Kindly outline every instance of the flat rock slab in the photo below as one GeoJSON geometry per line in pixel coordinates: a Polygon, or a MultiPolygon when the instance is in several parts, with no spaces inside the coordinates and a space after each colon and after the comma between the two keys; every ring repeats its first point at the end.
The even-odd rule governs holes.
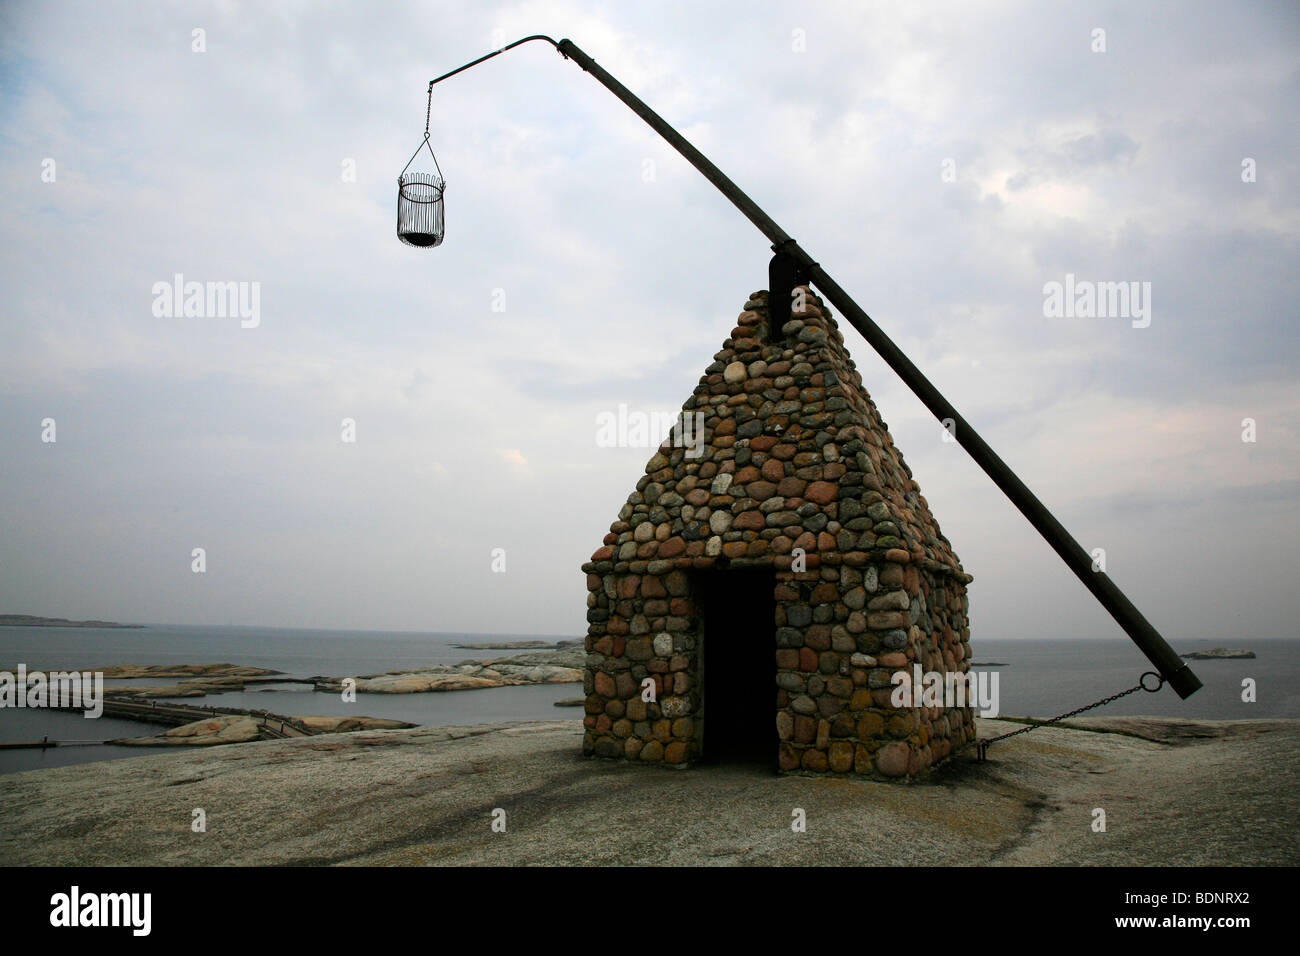
{"type": "MultiPolygon", "coordinates": [[[[504,686],[504,681],[463,674],[406,672],[372,677],[355,679],[354,689],[358,692],[394,694],[483,689],[504,686]]],[[[338,691],[343,689],[343,683],[335,684],[322,683],[317,685],[318,690],[338,691]]]]}
{"type": "MultiPolygon", "coordinates": [[[[498,658],[467,660],[454,665],[437,665],[418,669],[363,675],[352,678],[354,690],[364,693],[418,693],[483,689],[526,684],[582,682],[585,651],[580,647],[567,647],[559,650],[547,650],[498,658]]],[[[342,690],[344,677],[320,678],[316,683],[316,690],[334,692],[342,690]]]]}
{"type": "Polygon", "coordinates": [[[409,722],[385,718],[378,718],[366,716],[354,717],[326,716],[299,716],[295,718],[298,722],[319,733],[350,732],[364,730],[409,728],[419,726],[409,722]]]}
{"type": "Polygon", "coordinates": [[[133,664],[115,665],[99,668],[84,668],[83,670],[101,671],[106,679],[144,678],[205,677],[250,677],[282,674],[280,671],[222,662],[216,663],[185,665],[137,665],[133,664]]]}
{"type": "MultiPolygon", "coordinates": [[[[1300,721],[1198,722],[1124,718],[1112,727],[1044,728],[994,745],[985,764],[964,753],[918,784],[890,784],[849,778],[780,776],[747,766],[705,766],[684,770],[582,758],[580,720],[364,732],[231,745],[0,776],[0,856],[12,865],[423,864],[892,865],[1196,865],[1300,863],[1300,846],[1292,828],[1300,802],[1293,784],[1300,770],[1300,721]],[[206,811],[207,833],[190,832],[191,810],[206,811]],[[807,833],[790,831],[796,807],[806,813],[807,833]],[[1096,806],[1107,812],[1107,832],[1091,829],[1096,806]],[[506,810],[507,832],[492,832],[492,813],[506,810]]],[[[1014,722],[983,720],[979,732],[991,736],[1018,728],[1014,722]]]]}
{"type": "Polygon", "coordinates": [[[120,739],[113,742],[120,745],[137,746],[203,746],[254,741],[261,737],[261,729],[258,720],[251,716],[241,715],[224,715],[201,720],[178,726],[156,736],[120,739]]]}

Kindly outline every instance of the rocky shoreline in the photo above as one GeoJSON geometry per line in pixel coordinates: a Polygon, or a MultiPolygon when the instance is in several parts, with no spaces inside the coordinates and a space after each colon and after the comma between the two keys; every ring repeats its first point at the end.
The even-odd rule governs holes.
{"type": "Polygon", "coordinates": [[[221,662],[221,663],[148,665],[132,664],[115,665],[84,669],[102,673],[105,679],[176,678],[188,679],[207,678],[246,678],[281,675],[280,671],[221,662]]]}
{"type": "MultiPolygon", "coordinates": [[[[210,747],[0,776],[0,854],[11,865],[671,865],[1141,865],[1146,866],[1297,865],[1300,841],[1292,827],[1300,801],[1292,783],[1300,773],[1300,720],[1198,721],[1147,718],[1084,718],[999,742],[981,764],[968,749],[914,784],[848,778],[780,775],[749,766],[701,766],[688,770],[582,758],[580,720],[368,731],[210,747]],[[192,809],[206,810],[207,833],[191,831],[192,809]],[[792,807],[806,812],[807,832],[791,831],[792,807]],[[494,810],[505,812],[506,834],[492,831],[494,810]],[[1106,810],[1107,831],[1093,829],[1096,807],[1106,810]]],[[[980,719],[981,737],[1018,729],[1014,722],[980,719]]]]}
{"type": "Polygon", "coordinates": [[[518,685],[581,682],[586,653],[580,641],[556,643],[524,654],[465,660],[455,664],[353,676],[288,677],[280,671],[221,662],[202,664],[162,665],[129,664],[79,669],[103,673],[105,680],[128,680],[146,678],[180,678],[176,684],[145,686],[114,684],[104,688],[105,695],[148,700],[203,697],[208,695],[242,691],[250,686],[281,683],[311,683],[318,692],[340,693],[345,689],[344,680],[351,680],[357,693],[418,693],[484,689],[518,685]]]}
{"type": "MultiPolygon", "coordinates": [[[[436,691],[469,690],[542,683],[582,683],[585,652],[581,646],[496,658],[464,661],[454,665],[439,665],[425,668],[359,676],[354,678],[357,693],[418,693],[436,691]]],[[[343,677],[317,680],[316,690],[340,693],[344,688],[343,677]]]]}
{"type": "MultiPolygon", "coordinates": [[[[253,715],[229,714],[181,725],[156,736],[121,738],[106,741],[111,744],[125,746],[205,746],[248,742],[264,739],[261,722],[253,715]]],[[[322,734],[387,729],[407,729],[418,726],[404,721],[364,716],[354,717],[304,716],[293,719],[316,733],[322,734]]]]}
{"type": "MultiPolygon", "coordinates": [[[[333,677],[293,678],[275,670],[225,663],[166,665],[127,664],[85,669],[102,673],[106,679],[183,678],[178,684],[147,686],[113,685],[104,687],[104,705],[114,717],[179,725],[157,735],[108,740],[104,743],[126,746],[202,746],[250,742],[279,736],[410,728],[418,725],[404,721],[370,717],[291,716],[237,708],[183,707],[170,701],[245,690],[248,685],[294,682],[312,684],[314,691],[339,694],[349,689],[358,693],[399,694],[471,690],[535,684],[581,683],[585,650],[576,640],[517,655],[461,661],[457,664],[365,675],[353,678],[333,677]]],[[[556,706],[574,705],[569,700],[556,706]]]]}

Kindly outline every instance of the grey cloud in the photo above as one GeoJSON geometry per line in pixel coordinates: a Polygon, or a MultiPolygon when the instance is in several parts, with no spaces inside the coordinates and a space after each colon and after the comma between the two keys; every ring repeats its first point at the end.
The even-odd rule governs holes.
{"type": "MultiPolygon", "coordinates": [[[[1193,550],[1209,539],[1268,541],[1250,561],[1294,567],[1298,545],[1268,535],[1296,515],[1295,488],[1277,475],[1300,464],[1269,419],[1256,472],[1192,468],[1151,492],[1140,447],[1126,469],[1093,470],[1123,436],[1120,410],[1142,403],[1153,429],[1188,427],[1179,413],[1193,399],[1229,425],[1254,408],[1286,408],[1295,390],[1298,133],[1295,11],[1287,7],[1076,5],[890,7],[760,4],[746,18],[698,4],[410,6],[399,15],[342,2],[288,7],[39,4],[0,8],[0,277],[0,567],[0,607],[81,616],[318,626],[579,632],[584,623],[576,566],[597,544],[647,459],[644,449],[595,448],[592,415],[621,403],[679,409],[750,292],[765,286],[768,243],[636,117],[553,50],[520,48],[437,88],[433,142],[448,180],[448,242],[430,254],[402,247],[393,236],[393,179],[422,134],[426,80],[487,51],[493,29],[567,34],[693,138],[845,286],[1072,526],[1096,527],[1131,555],[1193,550]],[[194,279],[261,281],[263,321],[257,330],[150,315],[150,285],[179,271],[194,279]],[[1088,279],[1152,281],[1152,327],[1045,320],[1042,285],[1069,272],[1088,279]],[[486,535],[521,557],[506,602],[463,555],[486,535]],[[209,539],[227,572],[199,595],[171,563],[195,538],[209,539]],[[58,446],[39,443],[39,421],[59,418],[58,446]],[[341,417],[358,419],[357,444],[338,441],[341,417]],[[1107,28],[1108,52],[1089,52],[1089,30],[1107,28]],[[208,53],[189,52],[194,26],[207,28],[208,53]],[[58,160],[58,183],[39,181],[43,158],[58,160]],[[1241,182],[1242,157],[1258,160],[1257,182],[1241,182]],[[506,312],[490,311],[495,288],[506,290],[506,312]],[[956,182],[940,179],[945,157],[956,161],[956,182]],[[357,182],[342,182],[343,160],[355,160],[357,182]]],[[[848,343],[944,529],[977,578],[974,604],[1015,593],[1037,594],[1023,615],[985,606],[985,625],[1027,637],[1064,606],[1088,608],[971,463],[938,443],[929,415],[847,326],[848,343]]],[[[1242,621],[1211,600],[1209,586],[1173,602],[1170,571],[1154,559],[1132,574],[1139,607],[1188,629],[1240,627],[1280,634],[1293,616],[1281,596],[1248,582],[1242,621]]],[[[1181,433],[1161,454],[1194,462],[1200,436],[1181,433]]]]}

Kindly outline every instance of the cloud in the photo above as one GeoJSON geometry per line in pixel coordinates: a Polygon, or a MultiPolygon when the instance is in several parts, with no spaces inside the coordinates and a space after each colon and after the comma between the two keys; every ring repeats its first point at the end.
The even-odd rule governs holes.
{"type": "MultiPolygon", "coordinates": [[[[1295,567],[1300,545],[1275,529],[1296,524],[1295,326],[1299,224],[1294,11],[1195,4],[1136,15],[1116,4],[886,7],[760,3],[743,19],[724,7],[533,1],[403,9],[401,30],[360,3],[185,8],[48,3],[0,9],[0,274],[7,292],[0,327],[0,603],[57,615],[316,626],[581,633],[586,607],[561,599],[639,477],[647,449],[596,447],[592,421],[602,408],[679,409],[752,292],[765,286],[768,243],[718,192],[622,104],[546,44],[528,44],[435,87],[431,140],[447,179],[447,241],[433,252],[404,247],[395,239],[395,176],[423,134],[426,81],[491,49],[493,33],[568,35],[705,152],[826,267],[1079,536],[1106,540],[1144,612],[1190,633],[1290,634],[1290,610],[1270,568],[1295,567]],[[1096,281],[1151,281],[1153,324],[1044,318],[1042,286],[1069,273],[1096,281]],[[199,280],[260,282],[261,324],[152,315],[150,286],[178,272],[199,280]],[[465,556],[487,544],[509,549],[511,600],[465,556]],[[207,542],[216,568],[201,594],[173,572],[195,542],[207,542]],[[1232,608],[1215,598],[1215,550],[1234,562],[1232,608]],[[58,419],[58,445],[39,442],[42,418],[58,419]],[[1242,418],[1258,419],[1258,442],[1240,442],[1242,418]],[[1107,53],[1088,49],[1096,25],[1107,27],[1107,53]],[[191,52],[193,27],[206,29],[207,53],[191,52]],[[357,421],[357,442],[340,440],[341,419],[357,421]],[[1242,158],[1256,161],[1257,180],[1242,182],[1242,158]],[[57,181],[41,181],[45,158],[56,160],[57,181]]],[[[975,627],[1026,638],[1095,618],[1077,584],[866,344],[846,325],[847,343],[943,527],[975,578],[975,627]]]]}

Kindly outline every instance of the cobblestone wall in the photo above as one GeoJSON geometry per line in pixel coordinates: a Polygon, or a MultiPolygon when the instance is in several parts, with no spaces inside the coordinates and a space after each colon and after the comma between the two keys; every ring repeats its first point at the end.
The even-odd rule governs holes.
{"type": "Polygon", "coordinates": [[[593,559],[584,565],[589,589],[584,751],[599,756],[683,765],[699,758],[704,722],[700,676],[701,621],[696,570],[766,566],[775,570],[775,675],[773,701],[781,770],[871,774],[889,778],[915,776],[974,738],[973,711],[967,706],[891,706],[894,673],[965,674],[970,655],[965,574],[863,386],[832,317],[818,297],[805,287],[803,305],[775,337],[767,325],[766,293],[755,293],[682,411],[687,425],[702,420],[702,434],[680,426],[655,454],[593,559]]]}

